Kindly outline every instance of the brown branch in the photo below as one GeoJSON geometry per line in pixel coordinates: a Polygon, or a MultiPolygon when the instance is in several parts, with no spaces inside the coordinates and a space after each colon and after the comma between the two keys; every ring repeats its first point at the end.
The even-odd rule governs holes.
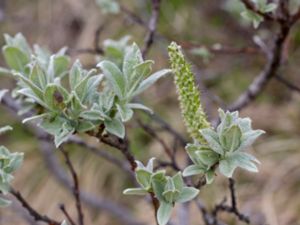
{"type": "Polygon", "coordinates": [[[246,91],[242,94],[240,96],[237,100],[227,108],[231,111],[240,110],[247,106],[250,102],[254,100],[262,93],[264,89],[272,78],[276,76],[277,73],[281,66],[282,60],[282,55],[285,44],[287,38],[291,28],[291,24],[286,22],[280,24],[280,31],[277,35],[275,40],[271,56],[263,71],[258,75],[250,85],[246,91]]]}
{"type": "Polygon", "coordinates": [[[219,212],[228,212],[226,213],[234,214],[239,220],[244,222],[248,224],[250,224],[250,221],[249,217],[246,216],[240,212],[237,206],[235,190],[235,181],[231,178],[229,178],[229,187],[231,199],[231,205],[226,205],[226,198],[219,204],[215,206],[214,210],[213,210],[212,214],[215,220],[214,223],[216,225],[217,223],[217,217],[219,212]]]}
{"type": "Polygon", "coordinates": [[[23,197],[20,192],[17,191],[12,188],[11,187],[10,192],[22,205],[34,219],[36,221],[40,221],[48,224],[49,225],[60,225],[61,223],[52,219],[45,215],[42,215],[39,213],[29,205],[29,204],[23,197]]]}
{"type": "Polygon", "coordinates": [[[59,205],[60,210],[61,210],[71,225],[76,225],[76,224],[71,217],[67,211],[64,205],[65,204],[60,204],[62,205],[59,205]]]}
{"type": "Polygon", "coordinates": [[[296,85],[288,80],[282,77],[283,76],[276,75],[275,77],[277,81],[278,81],[283,84],[292,91],[294,91],[300,93],[300,87],[296,85]]]}
{"type": "Polygon", "coordinates": [[[79,225],[84,225],[84,215],[82,209],[81,203],[80,194],[79,182],[77,174],[72,163],[70,159],[69,154],[67,151],[65,151],[63,147],[61,147],[59,148],[63,155],[65,159],[66,164],[68,167],[71,173],[73,181],[74,186],[73,187],[73,194],[75,198],[76,203],[76,207],[78,215],[78,221],[79,225]]]}
{"type": "Polygon", "coordinates": [[[151,17],[149,21],[148,28],[148,33],[145,39],[145,43],[142,52],[143,57],[145,58],[145,57],[149,51],[154,41],[154,38],[157,26],[159,16],[160,6],[161,0],[152,0],[152,10],[151,17]]]}

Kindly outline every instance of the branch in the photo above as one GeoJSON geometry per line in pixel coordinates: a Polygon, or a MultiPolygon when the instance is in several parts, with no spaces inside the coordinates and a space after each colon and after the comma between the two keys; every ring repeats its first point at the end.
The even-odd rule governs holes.
{"type": "Polygon", "coordinates": [[[71,217],[65,208],[64,204],[61,204],[59,207],[60,209],[68,220],[69,221],[71,225],[76,225],[76,224],[71,217]]]}
{"type": "Polygon", "coordinates": [[[231,178],[229,178],[229,187],[231,199],[231,204],[230,206],[225,204],[226,202],[226,198],[219,204],[215,206],[215,208],[212,213],[213,217],[214,215],[215,223],[213,224],[216,224],[217,218],[218,213],[223,211],[224,212],[230,213],[235,215],[239,220],[244,222],[248,224],[250,224],[250,220],[249,217],[246,216],[240,212],[237,206],[235,190],[235,183],[233,179],[231,178]]]}
{"type": "Polygon", "coordinates": [[[80,194],[79,182],[77,174],[71,161],[69,155],[67,151],[65,151],[63,147],[60,147],[60,151],[61,151],[65,159],[66,164],[68,167],[71,173],[73,181],[74,186],[73,187],[73,194],[76,202],[76,206],[78,217],[78,219],[79,225],[84,225],[84,215],[82,209],[81,203],[80,194]]]}
{"type": "Polygon", "coordinates": [[[35,221],[39,221],[44,222],[50,225],[60,225],[61,223],[52,219],[45,215],[42,215],[32,208],[29,204],[23,197],[20,192],[19,192],[15,190],[11,187],[10,192],[22,205],[34,219],[35,221]]]}
{"type": "Polygon", "coordinates": [[[275,77],[277,81],[278,81],[283,84],[292,91],[294,91],[300,93],[300,87],[296,85],[288,80],[282,77],[283,76],[276,75],[275,77]]]}
{"type": "Polygon", "coordinates": [[[142,54],[144,58],[146,58],[145,57],[149,51],[154,41],[154,38],[157,26],[158,20],[159,15],[160,7],[161,0],[152,0],[152,10],[151,17],[149,21],[148,28],[148,33],[146,37],[144,47],[142,51],[142,54]]]}
{"type": "Polygon", "coordinates": [[[231,111],[240,110],[247,106],[250,102],[256,99],[262,92],[272,78],[276,76],[277,73],[280,68],[282,60],[282,53],[284,48],[285,42],[287,38],[291,28],[291,23],[282,23],[280,26],[280,31],[277,35],[275,40],[273,50],[269,60],[264,69],[254,80],[250,85],[246,91],[242,94],[240,96],[237,100],[227,108],[231,111]]]}
{"type": "Polygon", "coordinates": [[[258,10],[255,6],[251,0],[241,0],[247,9],[254,12],[255,13],[261,16],[266,20],[273,21],[277,19],[273,17],[272,14],[266,13],[264,13],[258,10]]]}

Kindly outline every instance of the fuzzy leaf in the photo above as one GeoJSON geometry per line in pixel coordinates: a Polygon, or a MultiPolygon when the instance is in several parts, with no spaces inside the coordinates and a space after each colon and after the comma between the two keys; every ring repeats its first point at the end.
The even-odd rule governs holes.
{"type": "Polygon", "coordinates": [[[141,188],[128,188],[129,189],[125,189],[123,192],[123,194],[128,195],[147,195],[148,193],[147,191],[141,188]]]}
{"type": "Polygon", "coordinates": [[[108,132],[113,134],[121,138],[124,138],[125,136],[125,128],[122,122],[118,119],[115,118],[111,120],[106,120],[104,121],[105,127],[108,132]]]}
{"type": "Polygon", "coordinates": [[[191,187],[184,187],[181,192],[178,198],[177,200],[176,198],[176,202],[183,203],[190,201],[196,197],[199,193],[199,190],[195,188],[191,187]]]}
{"type": "Polygon", "coordinates": [[[205,173],[206,171],[206,169],[202,167],[201,167],[198,165],[191,165],[187,167],[186,167],[183,172],[183,175],[184,177],[196,175],[205,173]]]}
{"type": "Polygon", "coordinates": [[[171,213],[173,208],[172,204],[162,201],[161,200],[160,204],[157,214],[157,220],[159,225],[166,225],[169,220],[171,216],[171,213]]]}

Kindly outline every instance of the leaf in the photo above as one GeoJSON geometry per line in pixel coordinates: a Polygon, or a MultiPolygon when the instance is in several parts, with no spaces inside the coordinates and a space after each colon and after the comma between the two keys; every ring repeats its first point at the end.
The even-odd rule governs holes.
{"type": "Polygon", "coordinates": [[[158,210],[157,213],[157,220],[159,225],[166,225],[169,220],[171,216],[171,213],[173,208],[172,204],[162,201],[160,201],[160,205],[158,210]]]}
{"type": "Polygon", "coordinates": [[[80,117],[87,120],[97,121],[98,120],[104,120],[104,118],[108,119],[106,118],[108,117],[103,117],[103,114],[100,112],[96,110],[88,110],[90,111],[85,111],[80,114],[80,117]]]}
{"type": "Polygon", "coordinates": [[[183,172],[183,175],[184,177],[196,175],[205,173],[206,172],[205,168],[201,167],[198,165],[191,165],[187,167],[186,167],[183,172]]]}
{"type": "Polygon", "coordinates": [[[176,198],[176,202],[183,203],[190,201],[196,197],[199,193],[200,191],[198,189],[191,187],[184,187],[181,192],[178,198],[177,200],[176,198]]]}
{"type": "Polygon", "coordinates": [[[3,52],[5,60],[7,64],[11,69],[22,72],[24,71],[26,66],[29,62],[29,60],[28,56],[19,49],[15,47],[8,46],[4,46],[3,48],[3,52]]]}
{"type": "Polygon", "coordinates": [[[59,131],[61,132],[56,133],[54,137],[54,140],[56,148],[57,148],[64,142],[68,140],[70,136],[72,136],[75,130],[75,129],[67,125],[67,123],[64,123],[61,130],[59,131]]]}
{"type": "Polygon", "coordinates": [[[243,134],[240,147],[236,150],[239,151],[240,151],[252,145],[257,138],[261,135],[265,133],[265,131],[261,130],[252,130],[250,131],[249,131],[245,133],[243,133],[243,134]]]}
{"type": "Polygon", "coordinates": [[[11,201],[4,199],[0,197],[0,207],[6,207],[10,205],[11,203],[11,201]]]}
{"type": "Polygon", "coordinates": [[[124,105],[116,104],[117,108],[118,111],[122,120],[122,122],[126,122],[132,118],[133,114],[133,110],[125,104],[124,105]]]}
{"type": "Polygon", "coordinates": [[[219,168],[221,173],[225,176],[229,178],[231,178],[233,174],[233,173],[237,166],[233,158],[229,157],[226,157],[226,158],[220,161],[219,168]]]}
{"type": "Polygon", "coordinates": [[[31,117],[26,118],[23,120],[22,121],[23,124],[27,123],[27,122],[35,120],[42,119],[49,116],[49,114],[47,113],[42,113],[44,114],[36,115],[35,115],[31,117]]]}
{"type": "Polygon", "coordinates": [[[118,97],[122,99],[125,95],[126,83],[125,78],[122,73],[119,69],[114,63],[107,61],[102,61],[96,66],[99,67],[100,67],[104,74],[104,75],[107,79],[111,85],[118,97]]]}
{"type": "Polygon", "coordinates": [[[141,188],[128,188],[129,189],[125,189],[123,192],[123,194],[128,195],[147,195],[148,193],[147,191],[141,188]]]}
{"type": "Polygon", "coordinates": [[[44,97],[44,101],[50,110],[60,110],[66,100],[67,101],[69,98],[69,96],[67,92],[63,87],[56,84],[48,84],[45,90],[44,97]]]}
{"type": "Polygon", "coordinates": [[[235,160],[236,165],[251,172],[258,172],[257,165],[256,167],[255,163],[259,163],[259,162],[256,158],[249,154],[242,152],[239,152],[232,154],[231,158],[232,157],[234,161],[235,160]]]}
{"type": "Polygon", "coordinates": [[[224,154],[224,151],[222,147],[219,142],[217,133],[213,130],[210,128],[204,128],[206,129],[201,129],[200,132],[208,143],[209,147],[214,151],[219,154],[222,155],[224,154]]]}
{"type": "Polygon", "coordinates": [[[93,130],[96,126],[96,125],[89,121],[81,121],[80,121],[78,126],[77,124],[76,131],[79,133],[84,133],[88,131],[93,130]]]}
{"type": "Polygon", "coordinates": [[[69,79],[69,83],[71,90],[75,90],[76,85],[81,81],[82,77],[82,68],[81,64],[79,60],[76,60],[72,67],[70,71],[69,79]]]}
{"type": "Polygon", "coordinates": [[[152,173],[146,170],[142,169],[139,169],[135,171],[136,177],[136,178],[138,182],[145,190],[149,190],[151,187],[151,177],[152,173]]]}
{"type": "Polygon", "coordinates": [[[10,126],[3,126],[5,127],[1,127],[0,130],[0,135],[12,130],[14,129],[10,126]]]}
{"type": "Polygon", "coordinates": [[[120,7],[118,3],[114,0],[96,0],[96,2],[101,8],[104,14],[105,13],[110,13],[115,14],[119,13],[120,9],[120,7]]]}
{"type": "Polygon", "coordinates": [[[153,111],[149,108],[148,107],[143,105],[144,104],[134,103],[131,103],[127,104],[128,107],[132,109],[138,109],[151,113],[149,114],[153,114],[153,111]]]}
{"type": "Polygon", "coordinates": [[[241,142],[241,138],[242,134],[241,130],[238,125],[234,125],[232,126],[220,135],[220,142],[223,147],[227,150],[231,152],[235,150],[240,146],[241,142]]]}
{"type": "Polygon", "coordinates": [[[56,77],[62,77],[65,73],[67,70],[69,66],[69,58],[65,56],[61,55],[52,55],[50,58],[50,60],[48,68],[48,82],[53,82],[53,79],[56,77]]]}
{"type": "Polygon", "coordinates": [[[161,201],[165,200],[164,199],[163,194],[164,190],[167,180],[165,175],[165,171],[164,170],[156,172],[152,176],[152,180],[151,178],[153,190],[155,194],[156,197],[161,201]]]}
{"type": "Polygon", "coordinates": [[[137,89],[133,94],[133,96],[135,96],[141,93],[151,86],[152,85],[158,80],[164,76],[171,73],[173,71],[169,69],[163,69],[165,70],[161,70],[151,75],[147,78],[141,82],[137,89]]]}
{"type": "Polygon", "coordinates": [[[182,189],[183,189],[184,183],[184,182],[182,178],[181,172],[179,172],[174,176],[172,178],[176,191],[177,189],[180,193],[182,189]]]}
{"type": "MultiPolygon", "coordinates": [[[[47,105],[38,97],[36,95],[32,90],[33,89],[27,88],[23,88],[19,90],[18,89],[17,93],[23,95],[27,97],[33,102],[35,102],[44,107],[47,108],[47,105]]],[[[31,107],[30,109],[31,111],[32,105],[29,106],[31,107]]],[[[24,107],[24,105],[22,109],[23,111],[24,107]]]]}
{"type": "Polygon", "coordinates": [[[19,73],[15,74],[15,75],[20,78],[22,82],[26,85],[26,87],[30,88],[36,97],[41,100],[43,99],[43,95],[44,95],[43,91],[30,80],[21,74],[19,73]]]}
{"type": "Polygon", "coordinates": [[[36,61],[31,67],[31,69],[30,73],[29,78],[35,85],[43,90],[45,87],[47,83],[47,79],[46,75],[40,66],[36,61]]]}
{"type": "Polygon", "coordinates": [[[241,13],[242,17],[251,22],[252,22],[255,29],[258,28],[258,27],[263,20],[264,20],[263,17],[257,14],[256,13],[249,10],[247,10],[241,13]]]}
{"type": "Polygon", "coordinates": [[[68,224],[65,220],[60,224],[63,225],[68,225],[68,224]]]}
{"type": "Polygon", "coordinates": [[[200,150],[196,152],[196,154],[199,159],[200,160],[208,167],[209,167],[213,166],[217,161],[218,163],[219,158],[219,154],[216,153],[210,149],[208,150],[200,150]]]}
{"type": "Polygon", "coordinates": [[[143,60],[142,55],[138,46],[136,45],[138,44],[133,43],[128,49],[125,54],[124,58],[122,72],[123,70],[124,76],[125,76],[128,83],[128,85],[131,81],[133,77],[132,77],[134,74],[135,66],[136,66],[144,61],[143,60]]]}
{"type": "Polygon", "coordinates": [[[215,174],[214,170],[210,169],[212,170],[210,170],[205,173],[206,181],[207,184],[211,184],[214,180],[215,174]]]}
{"type": "Polygon", "coordinates": [[[0,90],[0,103],[7,92],[8,94],[8,90],[7,89],[4,89],[0,90]]]}
{"type": "Polygon", "coordinates": [[[125,136],[125,128],[122,122],[118,119],[115,118],[111,120],[105,120],[104,123],[105,127],[108,132],[113,134],[121,138],[124,138],[125,136]]]}
{"type": "Polygon", "coordinates": [[[5,75],[11,75],[12,74],[10,70],[6,69],[7,68],[0,67],[0,76],[5,75]]]}

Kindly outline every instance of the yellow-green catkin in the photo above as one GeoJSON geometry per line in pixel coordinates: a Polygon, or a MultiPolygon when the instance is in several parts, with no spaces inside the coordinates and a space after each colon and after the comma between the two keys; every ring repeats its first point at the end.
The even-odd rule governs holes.
{"type": "Polygon", "coordinates": [[[200,94],[198,89],[195,84],[195,80],[194,75],[191,70],[191,66],[185,59],[180,47],[176,43],[172,42],[168,48],[171,65],[171,67],[175,76],[175,82],[176,86],[183,118],[188,131],[192,137],[196,140],[201,143],[205,143],[206,142],[198,130],[210,127],[210,123],[208,121],[205,113],[202,108],[201,103],[200,94]]]}

